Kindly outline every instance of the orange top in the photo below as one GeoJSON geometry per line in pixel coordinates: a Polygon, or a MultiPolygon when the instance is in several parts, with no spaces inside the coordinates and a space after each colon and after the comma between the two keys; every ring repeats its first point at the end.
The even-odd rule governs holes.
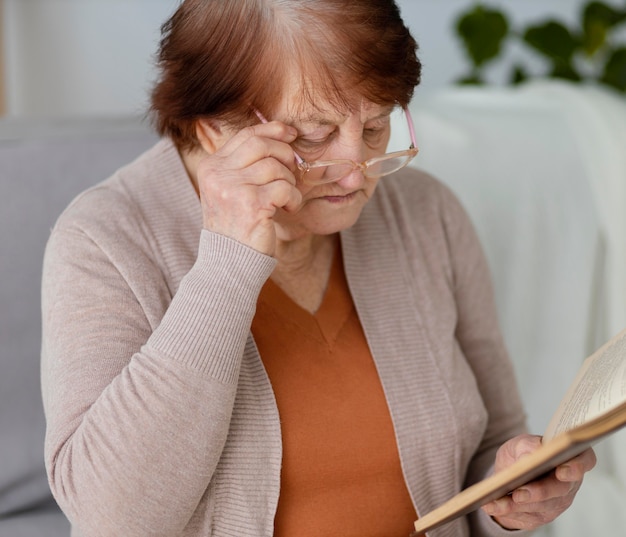
{"type": "Polygon", "coordinates": [[[251,329],[274,390],[281,419],[283,446],[283,461],[280,496],[275,521],[275,537],[312,537],[340,535],[344,537],[405,537],[412,532],[416,514],[404,481],[392,423],[383,390],[345,279],[341,254],[336,253],[326,293],[319,310],[313,315],[297,305],[270,279],[262,290],[251,329]]]}

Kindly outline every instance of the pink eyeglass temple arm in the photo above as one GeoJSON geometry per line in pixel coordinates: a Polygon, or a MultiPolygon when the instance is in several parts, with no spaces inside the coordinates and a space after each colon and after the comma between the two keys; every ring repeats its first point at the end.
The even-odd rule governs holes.
{"type": "Polygon", "coordinates": [[[416,139],[414,126],[412,116],[410,112],[408,107],[404,107],[403,110],[408,121],[407,120],[411,140],[412,146],[413,148],[417,147],[416,143],[416,139]]]}
{"type": "MultiPolygon", "coordinates": [[[[268,120],[263,116],[259,110],[255,109],[254,110],[254,111],[256,115],[263,124],[269,123],[268,122],[268,120]]],[[[296,160],[299,165],[304,165],[304,161],[294,150],[294,155],[296,160]]]]}

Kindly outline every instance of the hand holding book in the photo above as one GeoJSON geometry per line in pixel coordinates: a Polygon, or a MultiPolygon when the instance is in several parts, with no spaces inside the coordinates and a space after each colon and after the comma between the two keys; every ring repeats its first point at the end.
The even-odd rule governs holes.
{"type": "MultiPolygon", "coordinates": [[[[510,520],[512,504],[524,505],[520,500],[525,491],[538,495],[545,508],[552,501],[557,504],[564,500],[564,507],[555,509],[563,511],[573,496],[559,494],[562,486],[572,487],[574,494],[583,473],[593,466],[595,459],[590,446],[626,426],[626,329],[587,358],[551,420],[543,437],[518,437],[504,444],[497,455],[504,459],[496,462],[496,470],[493,475],[461,492],[436,509],[420,518],[415,524],[415,535],[420,535],[427,531],[488,504],[485,510],[507,527],[518,527],[519,515],[510,520]],[[507,455],[506,450],[514,450],[507,455]]],[[[531,496],[530,504],[525,506],[535,506],[536,497],[531,496]]],[[[541,517],[542,509],[535,509],[535,514],[541,517]]],[[[546,522],[552,519],[549,514],[546,522]]]]}
{"type": "MultiPolygon", "coordinates": [[[[532,530],[552,521],[571,505],[583,479],[585,473],[595,466],[596,458],[592,449],[588,448],[584,452],[556,468],[547,474],[521,487],[506,495],[483,506],[484,510],[502,526],[508,529],[517,529],[532,530]]],[[[495,471],[496,473],[509,467],[522,458],[533,453],[541,447],[541,436],[523,435],[514,438],[501,447],[496,456],[495,471]]]]}

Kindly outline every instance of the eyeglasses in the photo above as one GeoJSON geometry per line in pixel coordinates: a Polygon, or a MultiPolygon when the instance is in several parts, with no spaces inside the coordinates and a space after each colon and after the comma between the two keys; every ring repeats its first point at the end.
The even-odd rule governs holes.
{"type": "MultiPolygon", "coordinates": [[[[337,181],[347,176],[354,171],[359,170],[366,178],[379,178],[393,173],[407,166],[419,151],[416,144],[413,120],[407,106],[402,109],[407,121],[411,144],[407,150],[388,153],[359,163],[348,159],[307,162],[294,151],[295,157],[302,181],[313,186],[337,181]],[[314,170],[321,172],[317,177],[311,177],[310,172],[314,170]]],[[[261,113],[255,109],[255,113],[264,124],[268,122],[261,113]]]]}

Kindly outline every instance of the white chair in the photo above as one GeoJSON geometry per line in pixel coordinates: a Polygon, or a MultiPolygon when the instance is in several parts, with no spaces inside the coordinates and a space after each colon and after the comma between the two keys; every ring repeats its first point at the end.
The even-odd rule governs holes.
{"type": "MultiPolygon", "coordinates": [[[[541,434],[585,357],[626,325],[626,98],[600,88],[545,81],[514,88],[453,88],[425,95],[418,94],[411,106],[421,152],[411,165],[424,169],[443,180],[457,193],[473,220],[490,264],[503,333],[515,365],[532,432],[541,434]]],[[[573,507],[539,534],[556,537],[625,537],[626,525],[626,431],[622,431],[597,446],[599,465],[588,475],[573,507]]]]}

